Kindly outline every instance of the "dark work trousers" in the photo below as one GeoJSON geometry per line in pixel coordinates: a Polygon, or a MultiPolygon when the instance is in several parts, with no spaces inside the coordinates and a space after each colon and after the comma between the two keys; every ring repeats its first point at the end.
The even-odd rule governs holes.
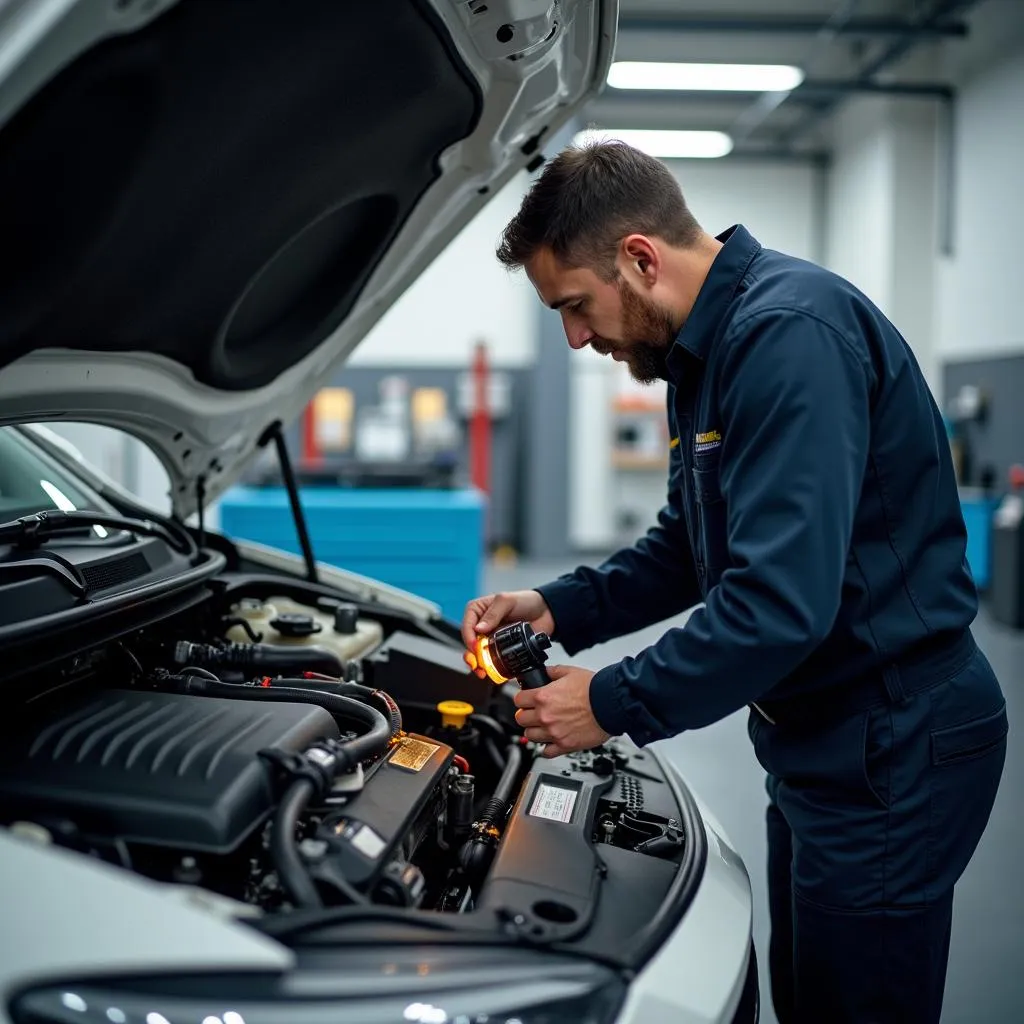
{"type": "Polygon", "coordinates": [[[752,709],[749,728],[758,759],[768,773],[768,874],[771,923],[770,966],[773,1001],[780,1024],[935,1024],[940,1018],[950,938],[954,886],[970,860],[987,823],[1002,774],[1008,728],[1003,694],[984,654],[970,640],[967,657],[923,685],[919,679],[911,686],[890,668],[885,675],[885,703],[823,725],[771,723],[752,709]]]}

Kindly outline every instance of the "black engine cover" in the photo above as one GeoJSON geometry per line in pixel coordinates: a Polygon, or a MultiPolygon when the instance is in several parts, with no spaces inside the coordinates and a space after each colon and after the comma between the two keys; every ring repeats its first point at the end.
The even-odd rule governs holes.
{"type": "Polygon", "coordinates": [[[0,739],[0,807],[6,816],[53,816],[72,820],[83,831],[140,843],[214,853],[229,853],[266,819],[275,804],[267,765],[256,755],[269,746],[296,752],[323,738],[337,738],[340,732],[331,714],[317,706],[113,690],[96,693],[60,710],[60,714],[0,739]]]}

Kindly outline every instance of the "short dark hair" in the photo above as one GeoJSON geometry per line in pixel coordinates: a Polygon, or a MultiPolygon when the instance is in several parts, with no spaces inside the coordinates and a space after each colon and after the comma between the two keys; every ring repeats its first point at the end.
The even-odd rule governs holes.
{"type": "Polygon", "coordinates": [[[509,269],[519,269],[542,248],[548,247],[558,259],[570,266],[590,266],[607,280],[615,279],[615,254],[623,236],[636,232],[660,237],[673,246],[684,247],[695,244],[702,230],[687,206],[678,182],[663,163],[622,142],[609,140],[568,147],[551,160],[522,201],[520,209],[505,228],[496,256],[509,269]]]}

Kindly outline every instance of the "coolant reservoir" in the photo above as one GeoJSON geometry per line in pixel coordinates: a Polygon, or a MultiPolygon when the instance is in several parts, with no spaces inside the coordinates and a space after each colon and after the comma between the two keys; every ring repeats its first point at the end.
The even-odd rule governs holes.
{"type": "MultiPolygon", "coordinates": [[[[297,646],[314,645],[332,650],[344,661],[365,657],[380,645],[383,639],[383,630],[380,623],[358,617],[355,606],[343,604],[334,609],[325,609],[296,602],[286,597],[270,597],[265,601],[257,599],[244,599],[232,607],[230,617],[245,619],[257,634],[263,633],[262,642],[277,646],[297,646]]],[[[224,635],[229,642],[251,643],[252,639],[242,625],[234,624],[224,635]]]]}

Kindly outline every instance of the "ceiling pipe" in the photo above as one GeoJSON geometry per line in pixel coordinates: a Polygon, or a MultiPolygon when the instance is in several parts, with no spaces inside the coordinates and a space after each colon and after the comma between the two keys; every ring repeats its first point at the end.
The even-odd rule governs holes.
{"type": "MultiPolygon", "coordinates": [[[[782,17],[765,17],[758,15],[737,14],[727,18],[708,15],[626,12],[619,15],[619,32],[646,31],[659,33],[758,34],[796,35],[819,34],[824,26],[820,18],[782,17]]],[[[927,36],[937,38],[964,38],[968,32],[968,26],[963,21],[940,21],[923,28],[906,19],[874,17],[849,18],[842,26],[834,27],[831,32],[845,36],[882,37],[927,36]]]]}
{"type": "MultiPolygon", "coordinates": [[[[904,97],[951,98],[955,91],[949,84],[936,82],[894,83],[867,81],[856,79],[818,80],[806,80],[788,95],[790,102],[819,102],[822,97],[843,96],[854,94],[880,94],[904,97]]],[[[682,98],[697,101],[704,99],[714,102],[720,102],[733,98],[737,100],[764,95],[762,90],[739,91],[735,90],[703,90],[687,91],[632,89],[626,90],[608,89],[594,105],[603,102],[626,105],[630,103],[662,104],[678,109],[682,98]]]]}
{"type": "Polygon", "coordinates": [[[816,149],[803,150],[788,146],[769,145],[764,147],[755,146],[735,148],[728,154],[720,159],[728,161],[748,161],[766,163],[789,163],[808,164],[822,169],[829,166],[832,157],[828,152],[816,149]]]}
{"type": "MultiPolygon", "coordinates": [[[[921,34],[917,36],[905,37],[894,41],[860,69],[855,79],[856,83],[863,86],[876,85],[881,91],[882,83],[874,83],[874,77],[908,55],[924,38],[921,34]]],[[[963,14],[976,4],[978,0],[934,0],[928,11],[917,16],[922,32],[943,19],[955,15],[963,14]]],[[[791,143],[815,127],[832,113],[843,97],[837,96],[830,101],[821,105],[784,133],[785,140],[791,143]]],[[[940,98],[951,101],[955,94],[953,89],[949,88],[948,92],[940,98]]]]}
{"type": "MultiPolygon", "coordinates": [[[[742,144],[791,96],[793,92],[778,92],[764,94],[744,111],[734,122],[729,132],[736,144],[742,144]]],[[[812,71],[824,48],[831,43],[839,32],[853,19],[861,0],[842,0],[823,25],[819,26],[815,41],[804,60],[799,63],[806,74],[812,71]]]]}

